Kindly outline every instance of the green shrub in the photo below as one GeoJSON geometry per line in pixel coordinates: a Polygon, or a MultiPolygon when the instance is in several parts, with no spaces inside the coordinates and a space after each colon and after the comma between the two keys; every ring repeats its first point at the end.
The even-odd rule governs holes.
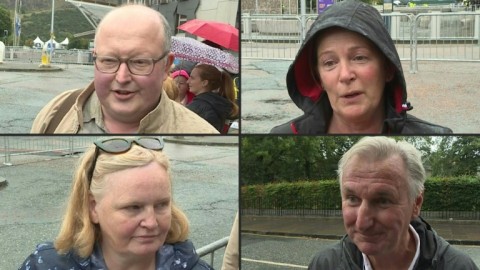
{"type": "MultiPolygon", "coordinates": [[[[337,180],[323,180],[321,181],[305,181],[289,182],[261,185],[249,185],[241,187],[241,208],[286,209],[341,209],[341,198],[339,184],[337,180]]],[[[457,177],[440,178],[438,177],[426,179],[424,199],[422,210],[427,211],[475,211],[480,209],[480,201],[479,197],[480,185],[480,181],[479,177],[465,176],[457,177]]]]}

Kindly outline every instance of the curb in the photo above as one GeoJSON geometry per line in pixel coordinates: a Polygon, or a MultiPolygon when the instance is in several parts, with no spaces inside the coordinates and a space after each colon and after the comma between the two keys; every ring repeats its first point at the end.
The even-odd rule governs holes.
{"type": "Polygon", "coordinates": [[[52,66],[48,68],[34,67],[35,66],[30,67],[8,66],[10,65],[4,66],[2,65],[4,64],[0,64],[0,71],[11,72],[53,72],[62,71],[63,69],[59,67],[53,66],[52,66]]]}
{"type": "Polygon", "coordinates": [[[196,140],[198,141],[186,139],[168,138],[164,138],[164,141],[173,143],[189,145],[199,145],[218,146],[237,146],[238,144],[238,142],[226,142],[212,141],[208,141],[196,140]]]}
{"type": "MultiPolygon", "coordinates": [[[[317,234],[309,234],[295,233],[281,232],[265,231],[245,230],[241,230],[241,233],[245,233],[261,235],[273,235],[282,236],[301,237],[314,238],[330,240],[339,240],[345,235],[339,235],[317,234]]],[[[471,245],[480,246],[480,241],[478,240],[469,240],[449,239],[445,239],[449,244],[454,245],[471,245]]]]}
{"type": "Polygon", "coordinates": [[[319,234],[313,234],[295,233],[283,232],[263,231],[245,230],[241,230],[242,233],[256,234],[261,235],[272,235],[285,236],[300,237],[315,238],[331,240],[340,240],[343,236],[344,235],[339,235],[319,234]]]}

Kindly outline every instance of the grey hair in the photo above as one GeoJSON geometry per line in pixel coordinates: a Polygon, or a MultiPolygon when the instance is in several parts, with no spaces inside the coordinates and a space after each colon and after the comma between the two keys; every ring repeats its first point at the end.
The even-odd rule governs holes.
{"type": "Polygon", "coordinates": [[[392,138],[376,136],[374,137],[365,137],[360,140],[354,145],[343,155],[338,164],[338,178],[341,187],[343,174],[351,159],[356,156],[368,157],[376,161],[383,160],[396,155],[400,157],[403,161],[405,166],[407,175],[406,174],[409,190],[409,196],[412,200],[419,196],[423,192],[426,175],[423,165],[420,152],[411,144],[405,141],[396,141],[392,138]]]}
{"type": "Polygon", "coordinates": [[[163,28],[164,34],[163,32],[164,39],[163,44],[164,52],[166,51],[170,51],[171,47],[171,45],[172,33],[171,28],[167,20],[164,15],[159,12],[158,13],[163,26],[163,28]]]}

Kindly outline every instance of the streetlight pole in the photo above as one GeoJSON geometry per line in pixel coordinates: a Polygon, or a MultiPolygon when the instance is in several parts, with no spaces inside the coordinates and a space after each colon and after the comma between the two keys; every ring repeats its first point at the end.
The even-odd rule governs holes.
{"type": "Polygon", "coordinates": [[[53,41],[55,37],[54,36],[54,12],[55,0],[52,0],[52,9],[51,24],[50,41],[50,50],[49,59],[49,63],[51,63],[53,51],[54,50],[54,46],[53,41]]]}
{"type": "Polygon", "coordinates": [[[13,46],[17,46],[17,41],[16,30],[15,32],[16,28],[16,22],[18,14],[17,15],[18,4],[18,0],[16,0],[15,3],[15,8],[13,24],[13,46]]]}

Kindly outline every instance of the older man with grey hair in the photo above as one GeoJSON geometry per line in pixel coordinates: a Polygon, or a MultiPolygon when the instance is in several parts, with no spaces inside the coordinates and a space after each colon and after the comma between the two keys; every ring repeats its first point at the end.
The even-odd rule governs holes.
{"type": "Polygon", "coordinates": [[[424,194],[425,171],[422,162],[420,152],[412,145],[404,141],[398,142],[391,138],[381,137],[364,137],[343,155],[339,163],[338,173],[341,190],[343,220],[347,234],[335,245],[322,251],[315,256],[309,265],[309,269],[435,269],[479,269],[472,260],[465,254],[455,248],[438,235],[420,215],[424,194]]]}

